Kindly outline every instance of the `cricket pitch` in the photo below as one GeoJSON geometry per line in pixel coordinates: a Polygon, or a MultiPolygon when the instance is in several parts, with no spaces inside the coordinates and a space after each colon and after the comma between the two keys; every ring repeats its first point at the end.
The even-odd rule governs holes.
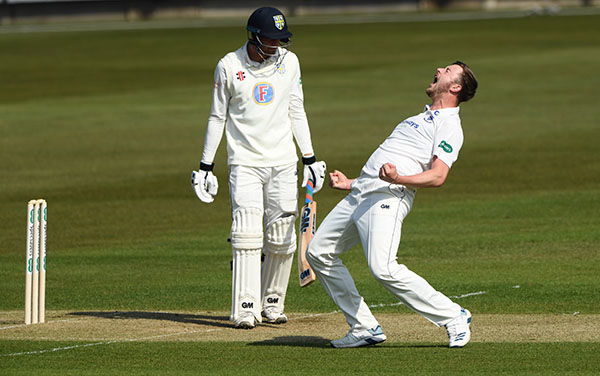
{"type": "MultiPolygon", "coordinates": [[[[327,345],[330,340],[343,337],[348,329],[342,314],[338,312],[313,314],[301,313],[288,313],[289,322],[281,325],[262,323],[252,330],[234,329],[227,312],[165,312],[129,311],[47,311],[47,322],[42,324],[24,325],[21,311],[0,311],[0,340],[98,341],[122,342],[147,341],[157,341],[256,342],[285,345],[312,346],[327,345]]],[[[473,342],[600,342],[600,330],[597,325],[600,315],[580,314],[475,314],[471,326],[473,342]]],[[[437,327],[415,314],[380,313],[376,315],[390,342],[411,344],[420,343],[439,343],[443,346],[447,341],[445,329],[437,327]]]]}

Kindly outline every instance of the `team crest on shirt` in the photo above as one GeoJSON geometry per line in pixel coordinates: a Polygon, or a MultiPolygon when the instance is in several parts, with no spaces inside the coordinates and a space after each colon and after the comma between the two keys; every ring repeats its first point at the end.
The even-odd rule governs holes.
{"type": "Polygon", "coordinates": [[[286,70],[285,63],[284,65],[283,63],[279,65],[276,70],[277,70],[278,73],[283,76],[286,72],[286,70]]]}
{"type": "Polygon", "coordinates": [[[253,98],[256,103],[260,105],[266,105],[272,102],[274,98],[274,90],[272,85],[266,82],[260,82],[255,85],[253,89],[253,98]]]}
{"type": "Polygon", "coordinates": [[[281,30],[283,29],[285,25],[285,21],[284,20],[283,15],[275,15],[274,17],[273,15],[274,22],[277,29],[281,30]]]}

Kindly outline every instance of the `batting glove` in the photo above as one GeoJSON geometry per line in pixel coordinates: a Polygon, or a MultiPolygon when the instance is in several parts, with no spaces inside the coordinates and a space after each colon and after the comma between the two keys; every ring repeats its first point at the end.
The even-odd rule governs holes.
{"type": "Polygon", "coordinates": [[[303,156],[302,161],[304,165],[303,178],[302,187],[306,187],[307,183],[309,179],[313,180],[314,186],[313,193],[317,193],[321,189],[323,185],[325,180],[326,170],[326,163],[323,161],[316,161],[316,157],[312,156],[307,158],[303,156]]]}
{"type": "Polygon", "coordinates": [[[196,194],[201,201],[206,203],[210,203],[214,201],[214,197],[218,191],[218,182],[216,176],[211,172],[215,164],[209,164],[201,163],[199,171],[193,171],[191,177],[191,183],[194,190],[196,194]]]}

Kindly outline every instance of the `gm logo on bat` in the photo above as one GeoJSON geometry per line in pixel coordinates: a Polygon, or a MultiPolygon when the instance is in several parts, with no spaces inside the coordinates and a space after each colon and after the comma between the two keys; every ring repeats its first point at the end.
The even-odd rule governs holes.
{"type": "Polygon", "coordinates": [[[309,277],[311,273],[310,274],[310,269],[307,269],[303,271],[300,275],[300,279],[303,280],[308,277],[309,277]]]}
{"type": "Polygon", "coordinates": [[[255,102],[260,105],[266,105],[272,102],[274,97],[274,90],[271,84],[264,82],[260,82],[255,85],[253,89],[253,98],[255,102]]]}
{"type": "MultiPolygon", "coordinates": [[[[311,208],[307,206],[303,211],[301,220],[300,231],[301,233],[305,233],[310,224],[311,208]]],[[[313,234],[314,232],[314,227],[313,229],[313,234]]]]}

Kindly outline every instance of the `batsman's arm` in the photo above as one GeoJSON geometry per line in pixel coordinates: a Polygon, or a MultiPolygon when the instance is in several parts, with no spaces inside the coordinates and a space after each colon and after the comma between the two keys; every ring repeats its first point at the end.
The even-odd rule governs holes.
{"type": "Polygon", "coordinates": [[[205,136],[201,162],[199,170],[192,172],[191,181],[191,185],[199,199],[205,203],[209,203],[213,202],[218,190],[218,182],[216,177],[213,173],[215,155],[223,135],[225,124],[227,110],[230,96],[226,86],[227,81],[225,67],[222,59],[217,65],[214,74],[214,83],[212,104],[205,136]]]}
{"type": "Polygon", "coordinates": [[[295,55],[289,55],[290,61],[289,69],[294,73],[291,77],[292,83],[289,101],[289,116],[291,121],[292,131],[294,137],[303,157],[309,157],[314,155],[314,152],[311,139],[311,135],[304,105],[304,96],[303,92],[300,68],[298,60],[295,55]]]}
{"type": "Polygon", "coordinates": [[[202,162],[206,164],[212,164],[219,145],[221,141],[224,131],[230,96],[229,90],[227,88],[227,75],[224,63],[219,60],[214,73],[214,84],[211,109],[208,119],[208,123],[206,131],[202,156],[202,162]]]}

